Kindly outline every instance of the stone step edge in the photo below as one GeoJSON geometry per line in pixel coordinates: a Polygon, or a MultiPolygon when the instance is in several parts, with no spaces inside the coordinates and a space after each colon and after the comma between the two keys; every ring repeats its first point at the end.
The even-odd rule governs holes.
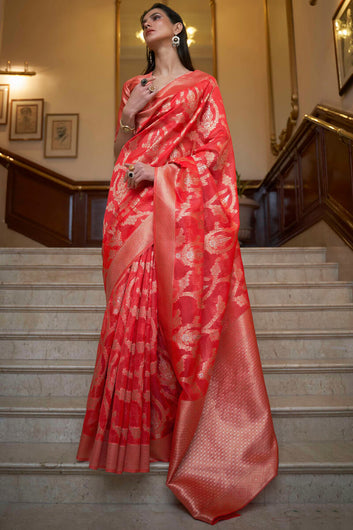
{"type": "MultiPolygon", "coordinates": [[[[23,306],[17,305],[2,305],[0,308],[0,312],[7,313],[14,312],[22,313],[26,312],[30,313],[43,312],[65,313],[66,312],[78,313],[91,312],[104,312],[107,306],[103,305],[43,305],[27,305],[23,306]]],[[[294,303],[289,305],[283,304],[271,304],[267,305],[261,304],[251,304],[251,308],[253,312],[279,312],[316,311],[353,311],[353,302],[345,302],[347,303],[337,304],[332,303],[326,304],[296,304],[294,303]]]]}
{"type": "MultiPolygon", "coordinates": [[[[92,374],[94,369],[95,359],[78,361],[72,360],[64,360],[26,359],[13,361],[12,359],[0,359],[0,374],[65,374],[92,374]]],[[[265,374],[296,374],[349,373],[353,372],[353,359],[337,359],[333,360],[327,359],[316,362],[312,360],[302,360],[293,362],[289,360],[273,359],[262,360],[262,369],[265,374]]]]}
{"type": "MultiPolygon", "coordinates": [[[[88,271],[102,271],[102,265],[87,265],[63,264],[53,265],[49,264],[37,265],[32,264],[28,265],[13,265],[0,265],[0,271],[12,271],[16,270],[21,271],[42,270],[44,269],[49,271],[64,270],[68,271],[78,270],[83,272],[88,271]]],[[[281,269],[281,268],[288,269],[299,269],[306,268],[313,269],[320,268],[329,269],[331,268],[338,269],[338,264],[333,262],[311,263],[295,263],[291,264],[285,263],[272,263],[253,264],[244,264],[245,271],[248,269],[262,269],[266,268],[281,269]]]]}
{"type": "MultiPolygon", "coordinates": [[[[86,411],[86,407],[51,407],[50,409],[46,407],[4,406],[0,406],[0,417],[19,417],[32,418],[36,417],[45,418],[55,417],[60,418],[83,418],[86,411]]],[[[271,412],[273,417],[333,417],[341,416],[348,417],[353,416],[353,400],[350,405],[334,406],[319,406],[315,407],[311,406],[297,406],[293,405],[280,407],[281,406],[271,406],[271,412]]]]}
{"type": "MultiPolygon", "coordinates": [[[[261,283],[247,282],[247,286],[248,290],[261,289],[296,289],[300,290],[331,289],[339,289],[344,288],[349,289],[353,288],[353,282],[347,281],[338,281],[306,282],[266,282],[261,283]]],[[[49,290],[90,291],[104,291],[103,283],[81,283],[77,284],[73,283],[38,283],[34,282],[29,284],[21,283],[0,283],[0,290],[12,290],[16,291],[21,290],[49,290]]]]}
{"type": "MultiPolygon", "coordinates": [[[[353,281],[346,281],[342,280],[332,281],[323,281],[313,282],[247,282],[247,289],[254,289],[305,289],[326,288],[330,289],[335,288],[353,288],[353,281]]],[[[46,283],[33,282],[29,283],[0,283],[0,290],[27,290],[34,289],[45,290],[47,289],[58,290],[62,289],[67,290],[103,290],[103,283],[58,283],[46,283]]]]}
{"type": "MultiPolygon", "coordinates": [[[[94,475],[98,474],[107,476],[107,472],[101,469],[95,470],[89,468],[88,462],[66,463],[52,463],[48,462],[36,463],[5,463],[0,463],[0,474],[60,474],[79,475],[83,474],[94,475]]],[[[278,474],[353,474],[353,462],[342,462],[338,463],[330,462],[326,462],[288,463],[279,462],[278,474]]],[[[169,467],[168,463],[150,463],[150,474],[167,475],[169,467]]]]}
{"type": "MultiPolygon", "coordinates": [[[[21,247],[0,247],[0,254],[15,254],[19,253],[30,254],[72,254],[96,254],[101,255],[102,250],[101,247],[92,248],[76,247],[53,247],[47,248],[43,247],[39,248],[21,247]]],[[[300,252],[304,253],[309,252],[327,252],[327,248],[315,246],[316,247],[245,247],[241,249],[241,252],[252,253],[256,253],[260,251],[269,253],[274,252],[282,252],[295,253],[300,252]]]]}
{"type": "MultiPolygon", "coordinates": [[[[4,330],[0,330],[0,340],[75,340],[79,341],[86,340],[91,340],[98,341],[100,337],[100,333],[91,331],[73,330],[68,331],[62,330],[58,334],[58,330],[42,330],[38,331],[30,330],[24,332],[23,330],[14,330],[8,331],[4,330]]],[[[353,329],[309,330],[300,330],[286,330],[268,331],[264,330],[256,332],[256,336],[258,340],[264,340],[309,339],[342,338],[353,338],[353,329]]]]}

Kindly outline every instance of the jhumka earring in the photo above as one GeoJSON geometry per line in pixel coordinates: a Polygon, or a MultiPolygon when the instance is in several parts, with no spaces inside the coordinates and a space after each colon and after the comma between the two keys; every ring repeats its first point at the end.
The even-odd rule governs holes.
{"type": "Polygon", "coordinates": [[[179,48],[180,42],[180,37],[176,35],[174,35],[172,39],[172,46],[177,48],[178,46],[179,48]]]}

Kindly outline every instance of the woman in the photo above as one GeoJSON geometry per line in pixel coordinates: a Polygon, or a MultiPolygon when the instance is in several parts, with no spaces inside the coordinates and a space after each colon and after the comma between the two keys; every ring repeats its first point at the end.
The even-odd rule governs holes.
{"type": "Polygon", "coordinates": [[[89,461],[92,469],[103,468],[111,472],[148,472],[150,461],[169,461],[168,486],[195,518],[211,523],[234,516],[277,474],[277,445],[260,363],[237,237],[239,223],[234,160],[230,135],[218,86],[214,78],[193,68],[187,47],[185,27],[179,15],[163,4],[154,4],[141,18],[147,49],[148,66],[145,73],[126,82],[123,89],[115,147],[117,158],[110,189],[104,223],[103,262],[107,305],[77,458],[89,461]]]}

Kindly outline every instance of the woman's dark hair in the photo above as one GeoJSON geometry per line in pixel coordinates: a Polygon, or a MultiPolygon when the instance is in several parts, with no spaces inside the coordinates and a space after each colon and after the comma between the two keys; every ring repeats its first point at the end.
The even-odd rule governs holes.
{"type": "MultiPolygon", "coordinates": [[[[160,9],[164,11],[172,23],[175,24],[179,22],[182,23],[183,27],[182,31],[178,35],[180,39],[180,45],[176,48],[180,60],[184,67],[191,71],[194,71],[194,69],[190,55],[189,50],[187,43],[187,35],[185,26],[182,19],[180,15],[166,5],[162,3],[154,3],[152,7],[145,11],[142,15],[140,19],[143,28],[143,20],[146,14],[153,9],[160,9]]],[[[143,73],[143,75],[147,74],[151,72],[155,69],[155,53],[146,46],[147,67],[143,73]]]]}

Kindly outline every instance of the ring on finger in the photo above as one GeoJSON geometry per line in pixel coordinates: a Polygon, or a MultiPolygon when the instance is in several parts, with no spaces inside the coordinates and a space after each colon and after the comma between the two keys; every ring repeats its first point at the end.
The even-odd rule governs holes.
{"type": "Polygon", "coordinates": [[[134,177],[134,172],[131,170],[128,171],[128,176],[130,179],[134,177]]]}
{"type": "Polygon", "coordinates": [[[148,80],[147,78],[143,78],[140,83],[141,83],[142,86],[145,86],[147,84],[148,80]]]}
{"type": "Polygon", "coordinates": [[[128,165],[128,170],[130,171],[134,171],[135,167],[133,164],[129,164],[131,165],[128,165]]]}
{"type": "Polygon", "coordinates": [[[152,84],[148,86],[149,93],[150,91],[152,94],[155,90],[154,84],[153,86],[152,84]]]}

